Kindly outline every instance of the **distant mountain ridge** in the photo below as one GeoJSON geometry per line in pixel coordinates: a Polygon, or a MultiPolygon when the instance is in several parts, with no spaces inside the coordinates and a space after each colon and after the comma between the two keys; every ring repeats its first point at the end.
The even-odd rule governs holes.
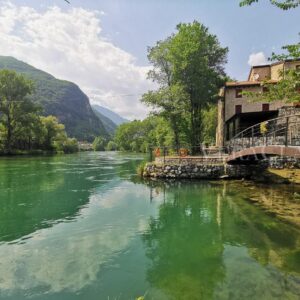
{"type": "Polygon", "coordinates": [[[89,99],[81,90],[77,85],[71,82],[57,79],[53,76],[43,71],[39,70],[28,64],[11,57],[4,56],[0,56],[0,69],[10,69],[23,74],[35,83],[35,90],[32,96],[33,101],[40,104],[43,108],[43,115],[53,115],[57,117],[61,123],[63,123],[69,136],[74,137],[80,140],[92,141],[97,136],[107,136],[108,134],[102,122],[95,114],[90,104],[89,99]]]}
{"type": "Polygon", "coordinates": [[[118,125],[116,124],[110,119],[102,114],[93,107],[95,106],[92,106],[92,108],[95,114],[100,120],[104,126],[105,129],[108,134],[112,136],[115,132],[116,129],[118,125]]]}
{"type": "Polygon", "coordinates": [[[122,117],[116,113],[111,110],[106,108],[99,105],[92,105],[93,109],[112,121],[114,123],[117,125],[120,125],[124,123],[128,123],[130,121],[122,117]]]}

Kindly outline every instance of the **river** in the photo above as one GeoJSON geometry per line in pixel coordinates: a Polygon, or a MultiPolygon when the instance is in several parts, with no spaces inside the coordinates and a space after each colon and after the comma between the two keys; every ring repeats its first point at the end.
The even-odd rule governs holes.
{"type": "Polygon", "coordinates": [[[191,300],[196,299],[300,299],[300,232],[297,226],[289,223],[288,217],[282,220],[257,204],[259,199],[276,203],[290,201],[293,206],[290,215],[299,208],[298,194],[289,187],[254,186],[240,182],[210,182],[206,181],[166,182],[143,181],[135,175],[138,164],[143,160],[143,156],[107,152],[103,153],[82,153],[65,156],[0,158],[0,299],[49,299],[62,300],[73,299],[96,300],[134,299],[144,295],[146,299],[164,300],[169,299],[191,300]]]}

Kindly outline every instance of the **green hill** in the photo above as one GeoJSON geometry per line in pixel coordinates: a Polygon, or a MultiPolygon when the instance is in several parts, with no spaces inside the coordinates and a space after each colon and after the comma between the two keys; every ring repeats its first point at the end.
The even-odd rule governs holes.
{"type": "Polygon", "coordinates": [[[102,114],[98,111],[97,110],[93,105],[92,108],[95,114],[100,120],[104,126],[105,130],[111,135],[113,135],[117,127],[117,125],[110,119],[102,114]]]}
{"type": "Polygon", "coordinates": [[[96,135],[107,136],[107,131],[99,118],[95,114],[91,107],[88,97],[82,92],[78,86],[71,82],[60,80],[45,72],[37,69],[27,64],[12,57],[0,56],[0,69],[7,69],[14,70],[25,75],[35,82],[35,91],[32,97],[35,102],[41,104],[44,115],[53,115],[57,117],[61,123],[65,125],[67,133],[71,137],[75,137],[80,140],[92,141],[96,135]]]}

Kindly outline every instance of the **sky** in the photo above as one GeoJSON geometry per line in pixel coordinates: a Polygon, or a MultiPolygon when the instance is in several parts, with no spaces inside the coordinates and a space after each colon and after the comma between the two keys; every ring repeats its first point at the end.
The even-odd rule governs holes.
{"type": "Polygon", "coordinates": [[[73,81],[88,95],[92,103],[96,103],[113,110],[128,119],[140,119],[145,117],[150,110],[138,101],[143,93],[156,87],[151,81],[147,80],[146,75],[150,68],[147,58],[147,47],[175,32],[175,28],[178,23],[196,20],[208,27],[210,32],[217,36],[222,46],[230,47],[226,68],[227,74],[233,79],[246,80],[251,65],[264,64],[273,51],[279,52],[282,45],[299,42],[300,22],[300,8],[288,11],[283,11],[271,5],[268,0],[262,0],[253,6],[240,8],[238,0],[70,0],[70,5],[63,0],[0,0],[0,55],[12,56],[50,73],[58,78],[73,81]]]}

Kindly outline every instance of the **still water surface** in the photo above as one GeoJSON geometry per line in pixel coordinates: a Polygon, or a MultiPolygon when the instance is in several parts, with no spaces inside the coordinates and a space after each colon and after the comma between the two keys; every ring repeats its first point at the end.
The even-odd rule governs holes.
{"type": "MultiPolygon", "coordinates": [[[[238,183],[183,182],[179,183],[143,182],[135,176],[136,168],[144,157],[114,153],[79,153],[81,154],[50,157],[0,159],[0,299],[50,299],[61,300],[73,299],[96,300],[134,299],[145,294],[145,299],[187,299],[300,299],[300,236],[297,228],[283,222],[247,201],[250,189],[240,188],[238,183]]],[[[255,192],[264,197],[269,194],[280,198],[281,190],[270,192],[270,187],[256,187],[255,192]]]]}

